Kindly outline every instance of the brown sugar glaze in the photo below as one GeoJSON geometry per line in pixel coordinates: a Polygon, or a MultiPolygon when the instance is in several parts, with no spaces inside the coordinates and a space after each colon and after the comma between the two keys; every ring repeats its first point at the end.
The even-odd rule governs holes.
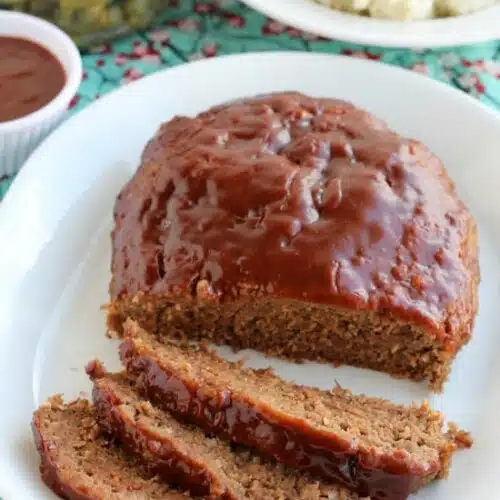
{"type": "Polygon", "coordinates": [[[419,142],[402,138],[373,116],[345,102],[331,99],[314,99],[295,93],[282,93],[217,107],[194,118],[178,117],[163,126],[146,148],[138,175],[122,190],[115,207],[112,298],[131,296],[140,291],[179,296],[194,295],[198,281],[208,281],[210,299],[222,302],[258,295],[381,311],[390,310],[392,315],[430,328],[438,336],[452,341],[460,329],[458,309],[472,316],[470,269],[477,268],[475,246],[462,244],[476,227],[439,160],[419,142]]]}
{"type": "Polygon", "coordinates": [[[34,42],[20,38],[0,36],[0,122],[10,121],[27,115],[40,109],[54,99],[66,84],[66,76],[63,66],[55,56],[46,48],[34,42]]]}
{"type": "Polygon", "coordinates": [[[335,440],[331,435],[323,436],[320,430],[313,431],[296,421],[288,423],[275,417],[272,410],[264,405],[257,407],[232,397],[231,391],[227,390],[213,394],[210,390],[205,393],[168,372],[146,356],[134,356],[130,342],[126,340],[120,345],[120,356],[128,372],[137,376],[137,385],[144,395],[154,403],[211,433],[257,449],[266,456],[295,469],[343,486],[363,496],[368,496],[373,500],[402,500],[435,477],[439,472],[439,462],[432,464],[425,470],[410,461],[405,451],[382,455],[374,451],[360,451],[355,443],[341,438],[335,440]]]}

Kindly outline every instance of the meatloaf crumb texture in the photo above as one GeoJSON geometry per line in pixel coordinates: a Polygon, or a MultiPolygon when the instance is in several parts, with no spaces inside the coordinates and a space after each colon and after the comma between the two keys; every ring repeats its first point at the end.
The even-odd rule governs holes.
{"type": "Polygon", "coordinates": [[[451,456],[457,447],[452,435],[444,434],[442,416],[425,405],[406,408],[384,400],[355,395],[338,387],[329,392],[287,383],[268,370],[250,370],[238,363],[230,363],[203,346],[177,345],[161,337],[157,339],[129,320],[125,325],[125,338],[120,347],[122,361],[144,395],[153,402],[210,432],[257,449],[265,455],[289,466],[340,484],[372,498],[402,498],[435,478],[446,477],[451,456]]]}
{"type": "Polygon", "coordinates": [[[94,381],[93,398],[99,424],[122,443],[132,455],[136,457],[150,469],[170,482],[190,490],[193,494],[231,500],[356,500],[361,497],[335,486],[323,484],[304,475],[285,470],[281,465],[266,463],[248,450],[236,449],[218,438],[208,437],[198,428],[178,422],[171,414],[156,408],[140,396],[133,383],[123,374],[108,374],[98,362],[91,362],[87,369],[94,381]]]}
{"type": "Polygon", "coordinates": [[[405,407],[336,387],[329,391],[288,383],[269,370],[253,370],[218,357],[206,342],[253,349],[297,361],[314,360],[363,366],[416,380],[428,380],[431,390],[441,391],[457,352],[470,339],[476,314],[479,273],[476,224],[439,159],[420,142],[401,137],[375,116],[346,102],[287,92],[241,100],[213,108],[193,118],[177,117],[162,125],[144,150],[138,171],[117,196],[114,215],[108,331],[121,336],[120,355],[126,371],[110,375],[97,360],[86,368],[92,380],[94,405],[81,399],[65,405],[60,395],[52,397],[33,414],[32,429],[41,459],[41,478],[58,496],[71,500],[179,500],[187,498],[234,500],[401,500],[430,482],[447,476],[454,450],[472,445],[471,437],[451,423],[445,432],[442,415],[429,409],[426,403],[405,407]]]}
{"type": "Polygon", "coordinates": [[[40,472],[43,480],[59,497],[70,500],[186,500],[188,497],[157,481],[150,473],[102,435],[95,420],[94,412],[88,401],[82,399],[66,405],[60,396],[55,396],[37,410],[34,415],[32,425],[33,432],[41,460],[40,472]]]}
{"type": "Polygon", "coordinates": [[[120,332],[127,316],[166,336],[186,336],[296,359],[324,360],[373,368],[417,380],[429,379],[432,389],[441,390],[457,351],[470,337],[476,312],[479,274],[475,223],[438,158],[419,142],[401,137],[374,116],[345,102],[331,99],[315,99],[296,93],[281,93],[216,107],[194,118],[178,117],[163,125],[144,150],[140,168],[118,197],[115,207],[109,328],[120,332]]]}

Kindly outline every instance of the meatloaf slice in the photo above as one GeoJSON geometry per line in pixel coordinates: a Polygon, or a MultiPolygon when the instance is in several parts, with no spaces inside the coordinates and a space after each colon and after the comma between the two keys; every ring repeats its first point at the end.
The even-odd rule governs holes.
{"type": "Polygon", "coordinates": [[[163,125],[144,150],[141,166],[116,199],[112,240],[112,281],[110,286],[109,329],[121,332],[123,321],[130,316],[147,328],[169,336],[184,336],[299,360],[307,359],[362,366],[417,380],[428,379],[433,390],[440,391],[458,351],[470,339],[476,314],[479,273],[476,225],[440,160],[422,143],[402,137],[373,115],[351,104],[333,99],[318,99],[290,92],[249,99],[211,109],[193,118],[177,117],[163,125]]]}
{"type": "Polygon", "coordinates": [[[99,430],[92,407],[87,400],[79,400],[65,405],[59,395],[50,399],[33,414],[32,429],[41,460],[40,470],[42,479],[59,497],[70,500],[187,500],[187,496],[176,491],[159,481],[143,467],[127,456],[121,448],[111,443],[99,430]]]}
{"type": "Polygon", "coordinates": [[[95,361],[88,364],[87,371],[94,381],[93,399],[99,424],[109,433],[117,438],[129,452],[140,460],[153,472],[164,478],[170,483],[174,483],[199,496],[232,500],[358,500],[359,496],[337,486],[323,484],[304,475],[285,470],[282,466],[264,462],[247,450],[232,450],[229,444],[215,437],[207,437],[199,428],[178,422],[170,413],[154,407],[139,395],[135,386],[124,374],[108,374],[100,363],[95,361]]]}
{"type": "Polygon", "coordinates": [[[385,400],[355,395],[338,387],[329,392],[288,383],[268,370],[252,370],[220,358],[206,347],[174,343],[146,332],[131,320],[125,324],[125,337],[120,347],[121,358],[129,375],[136,379],[137,386],[152,402],[197,425],[207,431],[257,449],[263,454],[294,468],[342,485],[354,491],[377,498],[387,498],[394,491],[402,498],[434,479],[447,477],[451,457],[458,445],[468,440],[466,434],[453,429],[444,434],[442,415],[429,409],[427,405],[407,407],[395,405],[385,400]]]}

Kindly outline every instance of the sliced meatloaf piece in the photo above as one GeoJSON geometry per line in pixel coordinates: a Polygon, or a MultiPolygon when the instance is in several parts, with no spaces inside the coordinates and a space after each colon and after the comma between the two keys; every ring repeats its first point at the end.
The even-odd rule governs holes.
{"type": "Polygon", "coordinates": [[[111,443],[101,432],[96,422],[93,409],[87,400],[79,400],[65,405],[59,395],[49,400],[34,413],[32,428],[35,440],[41,459],[40,471],[42,479],[59,497],[70,500],[187,500],[187,496],[176,491],[158,480],[143,467],[124,453],[123,449],[111,443]]]}
{"type": "Polygon", "coordinates": [[[116,199],[112,237],[112,276],[108,322],[110,330],[121,332],[124,319],[131,316],[146,328],[170,337],[184,336],[299,360],[305,359],[352,364],[418,380],[428,379],[433,390],[441,390],[457,352],[470,339],[476,314],[479,273],[476,225],[440,160],[422,143],[400,136],[379,119],[349,103],[333,99],[317,99],[289,91],[245,100],[213,108],[193,118],[177,117],[163,125],[144,150],[141,166],[116,199]]]}
{"type": "Polygon", "coordinates": [[[234,449],[226,442],[214,437],[207,437],[199,428],[178,422],[170,413],[154,407],[139,395],[135,386],[124,374],[108,374],[100,363],[91,361],[86,370],[94,381],[93,399],[99,424],[109,433],[117,438],[130,454],[138,458],[150,471],[196,495],[231,500],[358,500],[359,496],[337,486],[323,484],[304,475],[285,470],[282,466],[265,462],[247,450],[234,449]]]}
{"type": "Polygon", "coordinates": [[[263,454],[294,468],[342,485],[361,494],[384,499],[395,490],[402,498],[434,479],[446,477],[453,452],[468,437],[454,428],[448,433],[444,433],[442,415],[429,409],[427,405],[408,407],[399,406],[385,400],[355,395],[338,387],[329,392],[285,382],[269,370],[252,370],[220,358],[206,347],[174,343],[146,332],[132,320],[125,323],[125,337],[120,347],[121,358],[129,375],[135,379],[138,387],[152,402],[201,427],[207,431],[257,449],[263,454]],[[458,431],[461,439],[454,440],[458,431]]]}

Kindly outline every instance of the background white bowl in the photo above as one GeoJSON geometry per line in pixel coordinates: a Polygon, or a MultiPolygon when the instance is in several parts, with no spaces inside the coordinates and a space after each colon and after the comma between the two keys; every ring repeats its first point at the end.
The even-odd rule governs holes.
{"type": "Polygon", "coordinates": [[[32,151],[62,120],[70,102],[76,93],[81,81],[82,73],[82,65],[79,51],[71,39],[60,29],[48,22],[26,14],[0,11],[0,36],[18,37],[30,40],[43,46],[52,52],[63,65],[66,75],[66,81],[65,85],[58,95],[49,103],[40,109],[24,117],[14,120],[0,123],[0,176],[11,175],[19,169],[32,151]]]}
{"type": "Polygon", "coordinates": [[[311,0],[243,0],[244,3],[278,21],[313,34],[346,42],[385,47],[421,49],[450,47],[500,39],[500,4],[466,15],[454,17],[406,22],[364,17],[334,10],[315,3],[311,0]]]}

